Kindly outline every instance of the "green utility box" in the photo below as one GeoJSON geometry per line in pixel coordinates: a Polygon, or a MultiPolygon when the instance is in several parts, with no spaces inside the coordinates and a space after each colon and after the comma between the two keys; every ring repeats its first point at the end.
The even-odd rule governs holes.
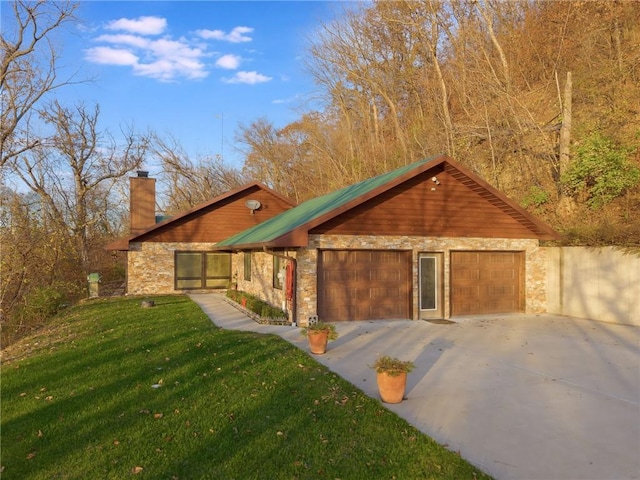
{"type": "Polygon", "coordinates": [[[99,297],[99,284],[101,277],[99,273],[90,273],[87,277],[88,283],[89,297],[92,298],[99,297]]]}

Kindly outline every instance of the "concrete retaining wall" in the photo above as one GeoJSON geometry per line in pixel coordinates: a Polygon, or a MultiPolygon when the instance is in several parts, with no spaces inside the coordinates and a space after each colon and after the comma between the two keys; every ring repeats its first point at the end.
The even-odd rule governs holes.
{"type": "Polygon", "coordinates": [[[593,248],[583,247],[545,247],[548,262],[547,275],[547,312],[552,313],[616,323],[640,326],[640,248],[635,250],[612,247],[593,248]]]}

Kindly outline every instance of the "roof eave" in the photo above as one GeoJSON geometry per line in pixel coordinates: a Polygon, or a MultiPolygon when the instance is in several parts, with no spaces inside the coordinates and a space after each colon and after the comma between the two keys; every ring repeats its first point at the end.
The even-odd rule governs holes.
{"type": "Polygon", "coordinates": [[[243,243],[224,245],[217,245],[211,248],[212,250],[230,252],[270,249],[287,248],[300,248],[308,246],[308,235],[306,231],[298,229],[287,233],[275,239],[263,242],[243,243]]]}
{"type": "Polygon", "coordinates": [[[121,238],[114,241],[106,245],[104,249],[108,251],[128,251],[129,247],[130,237],[121,238]]]}
{"type": "Polygon", "coordinates": [[[263,244],[254,243],[256,244],[229,245],[215,245],[210,248],[211,251],[222,252],[226,252],[233,253],[241,251],[258,250],[263,248],[263,244]]]}

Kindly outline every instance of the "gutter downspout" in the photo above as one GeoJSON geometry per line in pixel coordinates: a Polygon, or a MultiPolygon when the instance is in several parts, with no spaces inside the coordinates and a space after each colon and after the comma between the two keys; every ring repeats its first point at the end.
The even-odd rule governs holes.
{"type": "MultiPolygon", "coordinates": [[[[291,318],[292,326],[297,326],[297,284],[297,259],[288,255],[284,254],[280,254],[273,251],[268,250],[266,246],[263,248],[263,252],[279,258],[282,258],[293,263],[294,267],[293,282],[292,290],[291,309],[291,318]]],[[[285,295],[286,298],[286,292],[285,295]]]]}

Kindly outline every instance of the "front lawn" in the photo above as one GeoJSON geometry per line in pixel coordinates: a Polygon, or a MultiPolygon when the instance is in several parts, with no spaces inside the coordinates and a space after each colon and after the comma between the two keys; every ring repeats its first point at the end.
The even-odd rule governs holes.
{"type": "Polygon", "coordinates": [[[157,479],[477,479],[490,478],[420,432],[307,355],[279,337],[217,329],[187,296],[155,297],[155,308],[141,308],[139,298],[94,300],[66,311],[45,331],[3,352],[1,422],[1,470],[3,479],[121,479],[131,477],[157,479]]]}

